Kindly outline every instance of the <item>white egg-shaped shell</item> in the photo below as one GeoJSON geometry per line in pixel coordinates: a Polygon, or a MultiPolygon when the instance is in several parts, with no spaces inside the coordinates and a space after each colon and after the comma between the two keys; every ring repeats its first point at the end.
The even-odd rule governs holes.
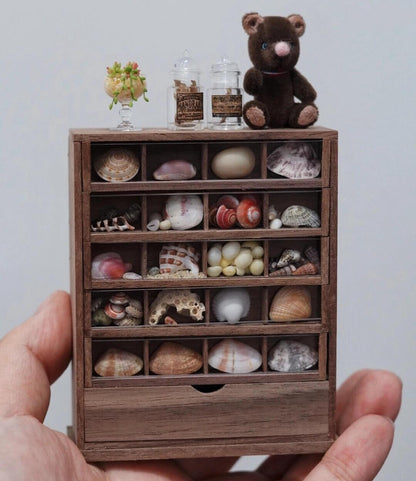
{"type": "Polygon", "coordinates": [[[212,246],[208,251],[207,256],[207,261],[210,267],[211,266],[219,266],[221,261],[222,254],[221,253],[221,248],[216,246],[212,246]]]}
{"type": "Polygon", "coordinates": [[[255,246],[257,247],[252,248],[252,254],[254,259],[259,259],[263,258],[264,252],[264,248],[261,246],[255,246]]]}
{"type": "Polygon", "coordinates": [[[212,303],[213,311],[216,319],[220,321],[226,321],[230,323],[237,323],[248,314],[250,307],[250,297],[246,289],[240,288],[229,288],[221,291],[214,296],[212,303]]]}
{"type": "Polygon", "coordinates": [[[249,269],[251,274],[257,276],[262,274],[264,270],[264,263],[262,259],[254,259],[252,263],[250,264],[249,269]]]}
{"type": "Polygon", "coordinates": [[[231,147],[217,153],[212,160],[211,167],[216,176],[223,179],[232,179],[243,178],[249,175],[253,171],[255,164],[255,156],[252,150],[247,147],[231,147]]]}
{"type": "Polygon", "coordinates": [[[240,243],[236,241],[231,241],[226,243],[225,243],[222,248],[222,256],[225,260],[230,261],[236,257],[239,253],[241,248],[240,243]]]}
{"type": "Polygon", "coordinates": [[[208,364],[212,367],[222,372],[235,374],[242,373],[249,373],[257,370],[262,364],[262,356],[256,349],[240,341],[232,339],[224,339],[211,348],[208,355],[208,364]]]}
{"type": "Polygon", "coordinates": [[[218,277],[222,272],[223,268],[220,266],[209,266],[207,269],[207,273],[208,277],[218,277]]]}
{"type": "Polygon", "coordinates": [[[250,249],[245,248],[240,250],[239,254],[235,257],[234,262],[234,264],[237,268],[244,269],[249,266],[252,262],[253,260],[253,256],[250,249]]]}
{"type": "Polygon", "coordinates": [[[270,228],[276,230],[281,228],[283,224],[282,225],[282,221],[278,218],[274,218],[270,223],[270,228]]]}
{"type": "Polygon", "coordinates": [[[200,224],[203,218],[203,205],[199,196],[195,195],[172,195],[168,197],[165,208],[167,219],[170,221],[172,229],[177,230],[185,230],[190,229],[200,224]]]}
{"type": "Polygon", "coordinates": [[[225,276],[230,277],[234,276],[236,273],[236,268],[234,265],[230,265],[225,267],[224,267],[222,271],[225,276]]]}

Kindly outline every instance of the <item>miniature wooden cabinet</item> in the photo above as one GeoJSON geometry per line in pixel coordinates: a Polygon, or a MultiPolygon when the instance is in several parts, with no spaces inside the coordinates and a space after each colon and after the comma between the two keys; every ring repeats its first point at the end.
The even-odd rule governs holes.
{"type": "Polygon", "coordinates": [[[184,132],[150,129],[134,132],[85,129],[71,129],[69,140],[70,180],[71,283],[73,318],[73,424],[70,433],[88,461],[95,461],[324,452],[335,439],[336,306],[337,204],[337,131],[314,127],[304,130],[281,129],[277,130],[220,132],[212,131],[184,132]],[[209,249],[215,244],[223,244],[230,241],[256,241],[263,247],[264,272],[260,275],[207,277],[209,249]],[[321,160],[321,171],[318,177],[305,180],[293,180],[274,174],[267,169],[267,158],[276,146],[289,141],[311,143],[321,160]],[[203,321],[181,318],[177,325],[149,324],[150,307],[158,293],[168,289],[187,289],[198,295],[205,308],[203,321]],[[200,225],[188,230],[147,230],[151,212],[162,209],[168,195],[197,194],[203,205],[203,219],[200,225]],[[258,227],[221,229],[210,224],[210,207],[224,194],[256,196],[261,206],[262,218],[258,227]],[[92,307],[97,298],[108,297],[117,292],[124,292],[140,300],[143,307],[143,324],[136,326],[93,326],[92,307]],[[253,372],[240,374],[222,372],[208,365],[209,352],[216,343],[227,338],[240,340],[261,354],[261,366],[253,372]],[[157,348],[165,341],[178,342],[199,352],[203,366],[193,374],[157,375],[149,367],[149,360],[157,348]],[[150,267],[158,265],[161,248],[165,245],[188,244],[199,252],[200,277],[167,278],[149,276],[150,267]],[[268,356],[273,346],[281,339],[300,340],[317,350],[318,357],[314,367],[298,372],[279,372],[268,368],[268,356]],[[284,286],[307,286],[311,294],[311,317],[287,322],[269,321],[270,306],[275,293],[284,286]],[[114,147],[123,147],[134,153],[141,163],[138,175],[126,182],[105,182],[95,173],[93,163],[97,156],[114,147]],[[254,152],[256,165],[251,174],[242,179],[219,179],[211,169],[212,158],[224,148],[247,146],[254,152]],[[320,272],[310,275],[273,276],[269,264],[287,248],[302,250],[311,245],[320,253],[320,272]],[[137,354],[143,361],[143,368],[136,376],[100,377],[93,371],[97,358],[110,346],[137,354]],[[218,292],[232,287],[244,287],[250,295],[250,309],[243,321],[233,324],[217,321],[211,302],[218,292]],[[270,205],[278,205],[281,210],[298,203],[319,212],[320,227],[285,227],[271,229],[268,214],[270,205]],[[105,232],[91,230],[92,221],[113,205],[123,212],[132,202],[140,205],[140,215],[134,230],[105,232]],[[93,279],[90,273],[93,257],[108,251],[117,252],[141,278],[135,279],[93,279]],[[193,180],[155,181],[152,174],[164,161],[184,158],[197,168],[193,180]]]}

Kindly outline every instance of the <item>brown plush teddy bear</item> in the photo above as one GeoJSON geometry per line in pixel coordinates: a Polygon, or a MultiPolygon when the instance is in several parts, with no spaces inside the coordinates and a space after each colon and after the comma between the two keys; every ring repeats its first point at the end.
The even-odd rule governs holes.
{"type": "Polygon", "coordinates": [[[251,129],[261,129],[267,127],[278,128],[283,127],[304,128],[313,124],[318,119],[318,109],[313,103],[316,97],[316,92],[310,83],[295,68],[300,53],[299,38],[305,32],[305,23],[301,15],[291,15],[287,18],[278,16],[269,16],[263,17],[257,13],[247,13],[242,20],[243,28],[249,36],[248,43],[249,56],[254,66],[246,72],[244,79],[244,90],[249,94],[254,96],[254,100],[245,104],[243,110],[244,120],[251,129]],[[301,101],[295,102],[294,97],[301,101]]]}

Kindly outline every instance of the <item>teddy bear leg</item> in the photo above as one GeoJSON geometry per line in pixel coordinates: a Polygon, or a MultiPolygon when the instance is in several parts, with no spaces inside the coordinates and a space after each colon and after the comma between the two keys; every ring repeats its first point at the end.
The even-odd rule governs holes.
{"type": "Polygon", "coordinates": [[[253,100],[245,104],[243,110],[243,117],[246,123],[250,128],[255,129],[261,129],[265,127],[269,122],[270,118],[268,110],[266,106],[261,102],[253,100]]]}
{"type": "Polygon", "coordinates": [[[297,103],[293,107],[289,117],[289,126],[297,128],[305,128],[315,123],[318,117],[318,110],[316,106],[312,104],[297,103]]]}

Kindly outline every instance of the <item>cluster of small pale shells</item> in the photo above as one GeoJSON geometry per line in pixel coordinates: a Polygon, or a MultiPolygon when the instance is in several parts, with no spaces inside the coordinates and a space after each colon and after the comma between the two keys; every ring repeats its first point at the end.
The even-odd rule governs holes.
{"type": "Polygon", "coordinates": [[[320,256],[318,250],[313,246],[307,246],[303,252],[303,256],[300,250],[289,248],[284,250],[278,258],[271,258],[269,261],[269,276],[275,277],[280,276],[286,276],[315,275],[320,273],[320,256]]]}
{"type": "Polygon", "coordinates": [[[124,292],[116,292],[108,298],[99,297],[94,299],[91,306],[92,320],[92,326],[108,326],[112,325],[121,326],[136,326],[142,324],[143,320],[143,307],[141,301],[133,298],[124,292]]]}
{"type": "Polygon", "coordinates": [[[208,251],[207,256],[208,265],[207,272],[208,277],[217,277],[222,274],[227,277],[249,275],[253,275],[260,276],[264,271],[264,263],[263,259],[264,251],[263,247],[257,241],[245,241],[241,243],[237,241],[231,241],[224,244],[218,243],[214,244],[208,251]]]}
{"type": "Polygon", "coordinates": [[[164,212],[151,212],[149,216],[149,221],[147,224],[147,229],[151,231],[164,230],[189,230],[199,225],[203,219],[203,204],[201,199],[198,195],[192,194],[175,194],[167,197],[163,211],[164,212]]]}
{"type": "Polygon", "coordinates": [[[270,205],[268,210],[269,228],[276,230],[282,227],[298,228],[302,227],[311,228],[317,228],[321,226],[320,217],[318,213],[312,209],[301,205],[291,205],[285,209],[280,214],[275,205],[270,205]]]}
{"type": "MultiPolygon", "coordinates": [[[[176,312],[191,317],[194,321],[199,321],[203,320],[205,311],[205,306],[196,293],[192,293],[189,289],[165,289],[167,290],[160,291],[150,306],[149,318],[148,321],[150,325],[154,325],[158,324],[160,320],[167,312],[169,307],[175,308],[176,312]]],[[[166,322],[172,323],[170,319],[166,322]]]]}

